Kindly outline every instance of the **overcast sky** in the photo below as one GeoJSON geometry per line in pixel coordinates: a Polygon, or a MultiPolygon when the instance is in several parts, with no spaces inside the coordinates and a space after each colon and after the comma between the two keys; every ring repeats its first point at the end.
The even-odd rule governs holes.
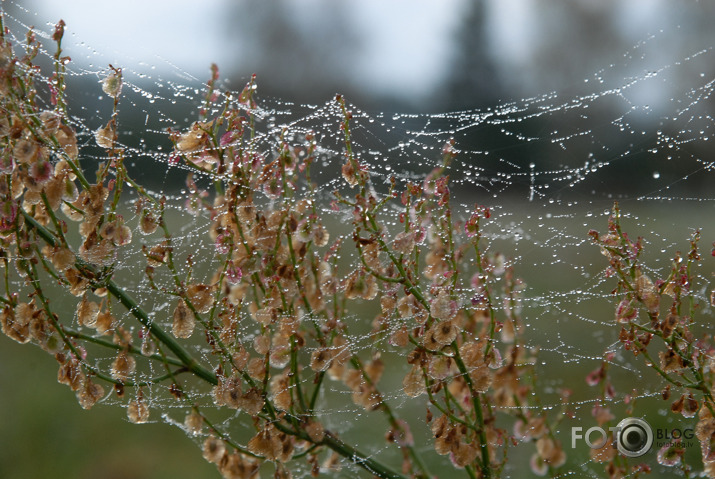
{"type": "MultiPolygon", "coordinates": [[[[689,0],[576,0],[565,2],[550,0],[491,0],[485,2],[488,21],[489,48],[496,63],[498,83],[505,85],[502,101],[507,101],[557,91],[570,96],[570,88],[589,79],[599,80],[603,71],[610,72],[617,81],[644,74],[648,66],[637,58],[623,57],[646,40],[652,47],[644,52],[654,68],[681,59],[711,45],[715,31],[711,27],[715,2],[693,2],[689,0]],[[653,34],[657,41],[648,40],[653,34]]],[[[61,17],[67,23],[66,50],[76,66],[102,71],[110,63],[130,71],[169,78],[189,74],[202,83],[208,78],[209,64],[216,62],[224,78],[238,71],[242,78],[250,74],[242,60],[246,55],[235,36],[230,35],[232,18],[241,14],[240,8],[231,10],[228,6],[246,4],[237,0],[113,0],[77,0],[62,2],[55,0],[3,0],[3,4],[26,9],[19,16],[24,23],[48,31],[61,17]]],[[[471,0],[342,0],[339,4],[360,44],[349,58],[350,80],[382,98],[390,97],[400,100],[429,97],[448,77],[454,56],[454,40],[471,0]]],[[[285,2],[290,18],[300,24],[301,16],[308,18],[304,25],[323,20],[326,0],[289,0],[285,2]]],[[[344,83],[335,86],[333,92],[346,88],[344,83]]],[[[283,81],[290,73],[282,73],[276,81],[283,81]]],[[[642,93],[651,97],[653,85],[642,93]]]]}
{"type": "MultiPolygon", "coordinates": [[[[240,47],[227,49],[222,34],[226,31],[225,12],[229,0],[211,0],[199,2],[192,0],[128,0],[108,2],[93,0],[74,0],[70,2],[58,2],[54,0],[32,0],[24,3],[27,9],[24,19],[39,28],[47,29],[61,18],[67,23],[68,41],[67,48],[75,63],[101,68],[109,63],[132,69],[146,70],[149,65],[158,70],[179,69],[204,80],[211,62],[217,63],[223,71],[231,71],[240,60],[240,47]]],[[[352,21],[359,25],[363,42],[355,73],[365,75],[363,80],[377,82],[377,88],[386,92],[417,94],[430,90],[438,80],[448,60],[450,36],[459,17],[461,0],[442,0],[437,15],[434,2],[423,0],[402,0],[386,2],[379,0],[362,0],[358,2],[347,2],[352,21]],[[371,72],[376,70],[384,73],[377,79],[371,76],[371,72]],[[408,46],[411,55],[402,54],[408,46]]],[[[312,0],[303,0],[295,4],[310,8],[312,0]]]]}

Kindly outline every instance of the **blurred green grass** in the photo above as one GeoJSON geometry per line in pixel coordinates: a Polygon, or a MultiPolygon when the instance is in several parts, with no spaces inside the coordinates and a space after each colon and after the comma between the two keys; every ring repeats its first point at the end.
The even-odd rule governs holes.
{"type": "Polygon", "coordinates": [[[215,467],[202,459],[200,450],[180,429],[162,423],[157,411],[152,411],[151,420],[159,422],[139,425],[129,423],[124,409],[100,404],[88,411],[82,410],[70,388],[57,382],[57,361],[37,347],[19,344],[0,334],[0,477],[6,479],[57,478],[96,479],[186,479],[200,477],[220,477],[215,467]]]}

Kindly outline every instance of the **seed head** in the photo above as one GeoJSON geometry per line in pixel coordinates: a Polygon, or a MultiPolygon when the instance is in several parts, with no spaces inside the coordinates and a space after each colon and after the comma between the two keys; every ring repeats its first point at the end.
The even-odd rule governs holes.
{"type": "Polygon", "coordinates": [[[133,400],[128,404],[127,411],[127,416],[130,422],[137,424],[146,423],[149,418],[150,411],[140,391],[137,398],[133,400]]]}
{"type": "Polygon", "coordinates": [[[114,379],[121,381],[125,381],[134,373],[136,364],[134,357],[130,355],[125,351],[121,351],[112,363],[111,374],[114,379]]]}
{"type": "Polygon", "coordinates": [[[639,274],[636,282],[635,287],[638,294],[643,303],[651,314],[657,315],[660,303],[660,296],[655,287],[651,279],[646,274],[639,274]]]}
{"type": "Polygon", "coordinates": [[[121,69],[116,69],[110,66],[112,70],[104,79],[102,83],[102,89],[104,93],[113,98],[118,98],[121,92],[122,86],[122,74],[121,69]]]}
{"type": "Polygon", "coordinates": [[[173,317],[172,332],[175,337],[185,339],[191,336],[195,327],[195,319],[193,314],[187,306],[183,299],[179,299],[173,313],[173,317]]]}
{"type": "Polygon", "coordinates": [[[419,365],[414,365],[403,380],[404,393],[411,397],[415,397],[426,393],[425,382],[422,371],[419,365]]]}
{"type": "Polygon", "coordinates": [[[99,306],[97,303],[88,301],[86,292],[77,306],[76,311],[78,323],[82,326],[89,327],[95,327],[97,318],[99,311],[99,306]]]}
{"type": "Polygon", "coordinates": [[[208,462],[218,464],[224,456],[226,450],[224,442],[214,436],[210,436],[203,442],[203,456],[208,462]]]}
{"type": "Polygon", "coordinates": [[[110,120],[104,127],[101,127],[94,132],[96,143],[101,147],[106,149],[110,149],[114,147],[114,143],[117,139],[114,120],[110,120]]]}
{"type": "Polygon", "coordinates": [[[203,426],[203,417],[194,410],[192,409],[190,413],[186,415],[184,422],[185,429],[188,433],[194,436],[200,434],[203,426]]]}
{"type": "Polygon", "coordinates": [[[76,394],[81,407],[84,409],[90,409],[97,401],[103,397],[104,393],[104,389],[99,385],[93,382],[88,377],[79,389],[76,394]]]}
{"type": "Polygon", "coordinates": [[[196,310],[200,313],[205,313],[209,311],[213,304],[213,288],[205,284],[198,283],[200,284],[193,284],[188,286],[186,291],[187,297],[196,310]]]}

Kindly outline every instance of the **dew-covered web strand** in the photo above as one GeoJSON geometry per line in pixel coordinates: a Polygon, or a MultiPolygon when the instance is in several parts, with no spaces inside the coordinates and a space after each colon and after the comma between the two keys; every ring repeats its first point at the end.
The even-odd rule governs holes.
{"type": "MultiPolygon", "coordinates": [[[[352,142],[358,162],[367,166],[378,197],[387,193],[391,177],[401,186],[417,181],[439,165],[442,144],[454,137],[458,156],[447,169],[453,186],[453,211],[457,220],[465,221],[476,203],[489,205],[494,214],[484,233],[486,251],[504,253],[528,285],[519,304],[529,333],[526,347],[540,348],[538,373],[553,392],[561,388],[586,389],[582,376],[602,362],[604,351],[618,350],[617,330],[614,325],[609,283],[603,276],[606,263],[585,235],[592,228],[604,230],[613,200],[620,200],[625,218],[645,239],[656,277],[666,275],[675,249],[686,242],[691,227],[713,234],[706,219],[712,218],[713,190],[702,186],[714,184],[715,164],[701,155],[713,133],[713,117],[707,112],[715,80],[697,76],[682,98],[673,98],[657,111],[630,98],[631,94],[658,81],[673,85],[671,74],[706,66],[714,60],[711,47],[643,71],[638,69],[638,52],[661,37],[656,35],[635,45],[622,60],[597,74],[609,82],[588,81],[589,91],[572,96],[550,93],[485,109],[435,114],[399,114],[364,111],[352,104],[352,142]],[[657,164],[668,172],[653,170],[650,159],[665,150],[669,158],[657,164]],[[483,150],[472,138],[490,138],[483,150]],[[688,213],[680,215],[677,208],[686,208],[688,213]],[[625,71],[637,73],[619,77],[625,71]]],[[[125,150],[130,173],[140,175],[149,164],[160,177],[147,188],[151,197],[167,199],[167,220],[172,222],[173,241],[179,258],[190,254],[197,275],[217,265],[215,257],[194,248],[209,236],[210,222],[202,214],[192,215],[185,210],[186,185],[173,183],[191,170],[171,158],[172,145],[165,129],[186,130],[194,119],[174,116],[187,104],[199,108],[205,94],[204,83],[172,64],[171,72],[156,75],[123,66],[126,92],[119,110],[120,144],[125,150]],[[125,120],[123,114],[132,112],[132,120],[125,120]]],[[[343,155],[342,112],[332,98],[322,105],[301,105],[268,98],[253,112],[258,125],[255,147],[267,158],[277,155],[283,137],[299,142],[310,132],[317,138],[319,171],[314,174],[320,214],[335,225],[349,221],[349,213],[329,208],[335,190],[345,189],[339,173],[343,155]]],[[[94,132],[109,116],[105,105],[95,106],[88,99],[102,94],[98,85],[94,93],[78,94],[79,110],[72,110],[71,123],[89,154],[81,160],[87,172],[106,159],[100,149],[93,150],[94,132]]],[[[327,427],[348,434],[365,411],[348,400],[339,400],[337,408],[321,410],[327,427]]],[[[164,323],[172,308],[170,301],[155,302],[145,279],[125,287],[141,302],[152,305],[150,319],[164,323]]],[[[162,420],[183,427],[171,409],[184,407],[162,391],[145,390],[151,408],[163,411],[162,420]]],[[[392,347],[384,340],[376,342],[351,324],[350,348],[368,357],[376,349],[392,347]]],[[[140,250],[132,250],[117,269],[120,276],[144,278],[144,258],[140,250]]],[[[577,417],[587,420],[594,405],[593,392],[575,392],[567,406],[577,417]]],[[[68,65],[69,78],[100,81],[106,73],[106,68],[68,65]]],[[[625,376],[638,374],[641,368],[633,359],[619,353],[611,364],[625,376]]],[[[383,385],[382,395],[397,407],[407,402],[398,381],[383,385]]],[[[703,273],[693,294],[705,305],[712,279],[703,273]]],[[[391,231],[399,228],[399,208],[382,210],[382,221],[391,231]]],[[[661,385],[638,384],[633,399],[657,397],[661,385]]],[[[248,418],[236,414],[217,424],[225,429],[251,425],[248,418]]],[[[137,215],[128,203],[135,198],[129,190],[125,218],[139,238],[137,215]]],[[[542,399],[539,407],[549,411],[564,406],[555,392],[542,399]]],[[[196,182],[204,185],[227,178],[194,172],[196,182]]],[[[210,393],[196,389],[190,393],[211,408],[210,393]]],[[[194,345],[195,351],[210,363],[212,353],[206,346],[194,345]]],[[[347,391],[329,383],[327,395],[346,396],[347,391]]],[[[147,378],[161,374],[161,368],[150,362],[147,378]]],[[[95,65],[101,64],[101,56],[84,45],[95,65]]],[[[250,326],[241,326],[248,340],[258,333],[250,326]]],[[[356,255],[340,258],[346,265],[358,261],[356,255]]],[[[358,324],[366,319],[353,313],[348,318],[358,324]]],[[[611,401],[620,402],[630,391],[622,391],[611,401]]],[[[369,452],[377,455],[382,447],[376,444],[369,452]]],[[[148,247],[162,240],[146,238],[148,247]]],[[[50,60],[53,53],[43,50],[41,54],[50,60]]],[[[110,396],[104,402],[123,404],[110,396]]],[[[108,360],[97,359],[98,368],[108,360]]],[[[24,27],[16,18],[8,19],[24,27]]],[[[470,299],[467,291],[461,301],[470,299]]]]}

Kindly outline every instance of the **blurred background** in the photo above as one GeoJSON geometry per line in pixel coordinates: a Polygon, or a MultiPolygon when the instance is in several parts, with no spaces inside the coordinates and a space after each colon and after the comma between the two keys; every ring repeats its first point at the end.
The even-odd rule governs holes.
{"type": "Polygon", "coordinates": [[[715,6],[710,2],[651,0],[616,1],[496,0],[444,0],[437,5],[426,0],[363,1],[295,0],[256,1],[212,0],[197,4],[188,0],[154,1],[127,0],[122,2],[26,0],[15,3],[5,0],[4,9],[27,24],[46,30],[61,18],[69,25],[66,47],[75,64],[103,69],[102,61],[155,74],[179,71],[205,81],[211,61],[219,65],[223,74],[240,87],[253,72],[258,74],[261,94],[286,101],[323,103],[339,91],[366,110],[422,113],[492,107],[499,103],[552,92],[564,95],[613,68],[625,68],[623,78],[640,71],[628,72],[623,60],[636,45],[661,32],[669,37],[648,59],[655,65],[687,56],[712,45],[715,33],[711,27],[715,6]]]}
{"type": "MultiPolygon", "coordinates": [[[[99,77],[109,63],[123,67],[127,78],[151,94],[158,82],[199,87],[208,80],[210,63],[218,63],[225,88],[240,90],[254,72],[258,77],[258,94],[261,101],[321,105],[340,93],[367,114],[468,112],[475,113],[472,127],[463,130],[457,146],[464,151],[497,151],[500,156],[474,155],[469,160],[493,173],[502,170],[504,164],[535,164],[537,169],[583,166],[583,159],[594,153],[594,141],[570,142],[568,155],[552,147],[560,138],[591,131],[597,134],[595,162],[609,161],[629,152],[597,189],[619,195],[631,187],[644,153],[660,142],[688,141],[689,171],[700,169],[699,159],[708,157],[708,144],[682,135],[685,128],[697,134],[709,132],[713,101],[707,86],[715,75],[715,62],[708,59],[715,41],[715,3],[683,0],[577,1],[535,0],[444,0],[438,4],[422,0],[379,1],[279,0],[272,1],[218,0],[204,2],[131,0],[115,3],[97,1],[3,0],[4,8],[24,25],[49,30],[61,17],[68,24],[65,48],[79,74],[70,82],[70,91],[88,112],[107,111],[107,102],[95,94],[99,77]],[[589,103],[571,114],[541,115],[504,131],[524,111],[574,102],[589,103]],[[647,132],[637,140],[618,123],[623,116],[632,129],[647,132]],[[536,142],[523,142],[523,136],[538,138],[536,142]],[[689,105],[693,95],[700,95],[696,105],[689,105]],[[496,115],[485,121],[478,113],[496,115]]],[[[668,159],[668,152],[662,148],[647,155],[647,164],[659,174],[658,182],[646,184],[640,193],[678,182],[683,165],[668,159]]],[[[183,110],[171,115],[181,129],[194,117],[193,104],[184,101],[183,110]]],[[[703,176],[691,177],[687,191],[708,189],[703,176]]],[[[138,124],[145,112],[125,108],[125,115],[139,114],[130,124],[138,124]]],[[[103,116],[96,114],[88,126],[97,129],[103,116]]],[[[412,128],[409,119],[400,128],[412,128]]]]}
{"type": "MultiPolygon", "coordinates": [[[[111,63],[132,73],[134,81],[150,92],[164,78],[198,87],[209,78],[209,64],[217,63],[230,88],[240,90],[254,72],[258,75],[259,97],[297,104],[323,104],[339,92],[367,113],[389,118],[390,113],[495,112],[508,120],[509,105],[535,103],[544,98],[555,105],[620,87],[664,66],[682,62],[665,80],[642,81],[639,87],[588,110],[588,125],[577,130],[599,132],[595,138],[571,143],[566,154],[549,141],[528,144],[497,126],[465,129],[457,144],[466,150],[493,153],[490,157],[474,154],[484,168],[502,172],[509,165],[533,165],[538,171],[581,165],[594,147],[619,160],[617,174],[606,168],[581,189],[596,189],[600,198],[631,197],[668,186],[668,195],[690,194],[697,198],[712,197],[713,174],[704,173],[701,160],[712,155],[707,139],[714,107],[708,94],[689,104],[697,89],[715,78],[715,62],[684,60],[715,47],[715,3],[680,0],[575,0],[567,2],[552,0],[398,0],[386,2],[377,0],[171,1],[101,1],[3,0],[2,7],[13,19],[7,23],[19,37],[23,25],[47,31],[61,18],[67,23],[66,51],[79,75],[69,82],[87,113],[101,110],[97,73],[111,63]],[[644,174],[644,156],[665,137],[682,141],[685,130],[694,132],[694,140],[672,152],[649,154],[644,174]],[[648,133],[636,142],[614,122],[634,105],[640,105],[628,122],[648,133]],[[681,121],[674,121],[688,107],[695,113],[681,121]]],[[[34,348],[24,347],[0,336],[0,477],[152,478],[217,477],[214,467],[201,461],[195,445],[179,430],[160,424],[136,426],[127,423],[122,409],[99,406],[89,412],[81,411],[69,389],[55,382],[56,366],[53,360],[34,348]],[[88,450],[87,443],[99,444],[101,448],[88,450]]],[[[578,109],[574,116],[535,118],[510,131],[545,138],[585,117],[585,109],[578,109]]],[[[713,217],[711,205],[689,212],[687,219],[671,208],[666,221],[713,217]]],[[[103,118],[85,118],[90,128],[99,127],[103,118]]],[[[661,233],[667,238],[684,225],[671,228],[661,233]]],[[[194,105],[185,105],[187,125],[194,105]]]]}

